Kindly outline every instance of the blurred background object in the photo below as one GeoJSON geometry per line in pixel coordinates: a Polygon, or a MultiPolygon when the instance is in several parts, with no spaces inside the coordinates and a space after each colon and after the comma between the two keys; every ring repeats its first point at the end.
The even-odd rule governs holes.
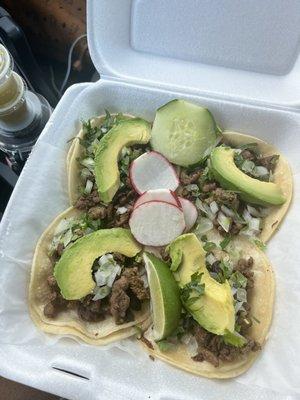
{"type": "MultiPolygon", "coordinates": [[[[86,5],[84,0],[2,0],[0,10],[0,41],[10,52],[14,61],[14,69],[24,80],[29,91],[43,96],[50,105],[54,108],[67,87],[78,82],[96,81],[99,77],[96,72],[89,55],[86,34],[86,5]]],[[[7,155],[0,150],[0,220],[17,178],[13,171],[8,174],[8,168],[12,167],[18,175],[23,166],[23,160],[17,164],[11,161],[7,155]]]]}

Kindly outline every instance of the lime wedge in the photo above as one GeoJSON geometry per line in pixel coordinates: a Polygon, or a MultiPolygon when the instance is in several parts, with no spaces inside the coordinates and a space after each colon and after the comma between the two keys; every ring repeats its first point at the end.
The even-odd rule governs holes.
{"type": "Polygon", "coordinates": [[[182,308],[179,288],[167,264],[153,255],[148,253],[144,253],[143,257],[148,278],[152,306],[153,328],[153,336],[155,341],[161,340],[169,336],[177,327],[179,323],[182,308]]]}

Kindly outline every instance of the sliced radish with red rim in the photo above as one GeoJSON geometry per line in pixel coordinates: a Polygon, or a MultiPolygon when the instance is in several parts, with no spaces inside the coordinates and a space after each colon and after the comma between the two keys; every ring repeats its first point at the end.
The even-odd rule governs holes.
{"type": "Polygon", "coordinates": [[[179,184],[179,180],[174,168],[166,158],[159,153],[154,151],[143,154],[131,163],[129,174],[131,183],[134,189],[137,193],[141,194],[149,190],[160,189],[169,189],[173,191],[176,190],[179,184]]]}
{"type": "Polygon", "coordinates": [[[152,246],[163,246],[168,244],[177,237],[182,234],[185,228],[185,223],[183,211],[177,206],[173,204],[161,201],[151,201],[139,205],[138,207],[134,208],[129,221],[129,225],[132,233],[136,240],[142,244],[152,246]]]}
{"type": "Polygon", "coordinates": [[[175,193],[168,189],[156,189],[152,190],[149,190],[142,194],[137,200],[134,205],[134,209],[135,208],[144,203],[151,201],[164,201],[175,205],[176,206],[181,207],[181,205],[176,194],[177,193],[175,193]]]}
{"type": "Polygon", "coordinates": [[[186,227],[186,231],[188,231],[192,228],[196,221],[198,216],[198,212],[194,204],[190,201],[184,198],[180,197],[178,197],[179,200],[181,204],[183,210],[186,227]]]}

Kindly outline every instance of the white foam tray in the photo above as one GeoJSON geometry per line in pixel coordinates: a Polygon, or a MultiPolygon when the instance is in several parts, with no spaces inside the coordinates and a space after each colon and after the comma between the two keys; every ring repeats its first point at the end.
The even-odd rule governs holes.
{"type": "MultiPolygon", "coordinates": [[[[10,257],[15,257],[17,252],[13,235],[6,235],[11,217],[17,214],[21,202],[30,204],[26,223],[30,223],[30,205],[35,204],[46,209],[50,201],[54,205],[31,230],[37,239],[55,215],[67,207],[66,176],[64,161],[68,147],[67,140],[74,136],[79,125],[79,120],[103,113],[104,109],[134,114],[152,120],[157,107],[176,97],[185,98],[208,107],[222,127],[255,135],[277,145],[288,158],[293,168],[299,168],[299,147],[292,144],[299,143],[300,113],[288,109],[300,105],[299,46],[300,4],[298,0],[254,0],[250,2],[237,0],[150,0],[88,0],[88,39],[93,62],[103,78],[97,83],[75,85],[67,90],[45,128],[18,182],[0,227],[0,240],[7,256],[0,259],[0,285],[6,270],[13,267],[10,257]],[[39,171],[49,169],[47,157],[37,162],[49,147],[60,156],[52,170],[53,180],[57,179],[57,185],[44,182],[45,195],[34,199],[34,186],[43,184],[35,179],[39,171]],[[31,180],[33,185],[29,190],[25,183],[31,180]]],[[[120,399],[232,400],[236,399],[263,400],[290,400],[299,398],[300,389],[297,380],[300,349],[287,349],[296,352],[295,368],[290,371],[290,382],[280,378],[274,383],[268,367],[268,357],[276,348],[276,332],[285,332],[284,327],[289,324],[292,334],[297,335],[296,324],[292,325],[280,308],[280,299],[287,294],[279,291],[271,340],[251,370],[244,376],[228,382],[211,381],[187,374],[158,361],[153,362],[143,353],[137,358],[116,348],[105,351],[68,341],[60,341],[54,345],[0,345],[0,375],[73,400],[120,399]],[[76,376],[59,370],[64,370],[81,376],[76,376]]],[[[285,222],[268,247],[271,258],[278,265],[285,265],[287,253],[294,261],[300,258],[300,247],[295,248],[294,243],[300,243],[299,233],[282,249],[280,243],[289,236],[289,224],[300,224],[299,190],[296,186],[294,203],[285,222]]],[[[20,247],[32,254],[35,244],[24,239],[20,247]]],[[[29,279],[23,279],[22,288],[26,292],[29,279]]]]}
{"type": "MultiPolygon", "coordinates": [[[[179,399],[186,400],[195,398],[209,400],[220,398],[224,400],[240,399],[242,394],[244,399],[297,399],[295,392],[288,391],[284,382],[279,382],[274,391],[257,385],[256,368],[262,368],[266,362],[266,376],[268,376],[265,351],[247,376],[255,378],[251,386],[244,385],[243,380],[237,379],[230,382],[219,382],[206,380],[175,369],[158,361],[152,362],[146,355],[136,358],[116,348],[101,352],[95,347],[84,347],[69,341],[61,341],[54,346],[0,345],[0,374],[6,377],[74,400],[91,399],[179,399]],[[53,369],[53,366],[83,376],[78,377],[53,369]]],[[[49,144],[60,151],[66,152],[68,146],[66,141],[74,135],[80,118],[86,118],[103,113],[104,108],[139,115],[152,121],[156,109],[171,99],[178,97],[185,98],[208,107],[212,111],[220,125],[227,129],[232,129],[248,133],[255,133],[258,137],[277,144],[282,152],[288,154],[292,165],[298,165],[298,152],[292,150],[290,145],[298,136],[300,125],[300,114],[291,112],[210,99],[198,96],[190,96],[160,89],[131,85],[119,82],[100,81],[93,84],[76,85],[69,89],[57,107],[38,142],[36,148],[19,180],[5,214],[0,232],[3,248],[8,258],[15,254],[12,235],[4,236],[9,224],[9,217],[18,213],[18,201],[27,202],[34,188],[34,183],[29,192],[22,184],[38,169],[43,170],[47,167],[47,158],[37,166],[35,161],[45,149],[45,144],[49,144]]],[[[289,248],[285,248],[283,253],[279,251],[281,239],[288,234],[288,221],[286,221],[269,246],[270,255],[280,264],[286,252],[300,252],[291,243],[289,248]]],[[[47,189],[47,199],[55,201],[57,197],[61,198],[61,189],[65,181],[65,172],[63,156],[52,172],[57,179],[57,185],[47,189]]],[[[43,218],[39,227],[35,227],[36,240],[56,213],[62,211],[67,205],[67,196],[64,192],[62,202],[43,218]]],[[[298,219],[299,211],[294,204],[288,216],[289,223],[298,219]]],[[[9,260],[1,259],[1,270],[11,267],[9,260]]],[[[35,199],[41,202],[42,207],[45,198],[35,199]]],[[[34,249],[34,243],[28,243],[28,247],[34,249]]],[[[27,282],[24,278],[24,290],[27,290],[27,282]]],[[[285,324],[279,316],[280,323],[285,324]]],[[[300,253],[294,256],[300,258],[300,253]]]]}

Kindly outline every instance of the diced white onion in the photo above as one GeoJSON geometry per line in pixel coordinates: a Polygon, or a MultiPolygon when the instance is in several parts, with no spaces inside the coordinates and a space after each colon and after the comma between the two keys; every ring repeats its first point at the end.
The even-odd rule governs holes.
{"type": "Polygon", "coordinates": [[[236,313],[241,310],[244,311],[245,311],[244,307],[243,306],[243,302],[236,302],[235,307],[235,313],[236,313]]]}
{"type": "Polygon", "coordinates": [[[113,283],[117,276],[121,273],[121,269],[120,265],[116,263],[116,262],[111,254],[106,254],[102,256],[101,256],[99,260],[98,259],[99,268],[94,275],[97,286],[106,286],[110,287],[114,284],[113,283]]]}
{"type": "Polygon", "coordinates": [[[110,288],[106,286],[101,287],[97,288],[94,290],[95,296],[91,299],[94,301],[100,300],[106,297],[110,292],[110,288]]]}
{"type": "Polygon", "coordinates": [[[73,221],[73,218],[68,219],[64,218],[66,219],[61,220],[57,227],[56,228],[54,234],[57,235],[58,235],[69,229],[72,225],[73,221]]]}
{"type": "Polygon", "coordinates": [[[145,275],[141,275],[141,277],[140,277],[143,282],[145,288],[148,288],[149,286],[147,275],[148,274],[143,274],[145,275]]]}
{"type": "Polygon", "coordinates": [[[190,184],[186,186],[185,185],[186,190],[191,191],[199,191],[199,188],[197,184],[190,184]]]}
{"type": "Polygon", "coordinates": [[[117,276],[118,275],[119,275],[121,271],[121,267],[118,265],[117,265],[113,267],[111,272],[107,279],[107,286],[111,288],[117,276]]]}
{"type": "Polygon", "coordinates": [[[86,195],[87,193],[87,195],[91,193],[93,186],[93,182],[89,180],[88,181],[87,179],[86,184],[84,191],[86,195]]]}
{"type": "Polygon", "coordinates": [[[256,166],[253,170],[254,175],[258,177],[263,177],[268,175],[269,173],[269,172],[266,167],[262,166],[256,166]]]}
{"type": "Polygon", "coordinates": [[[242,215],[243,219],[247,222],[249,222],[252,218],[252,217],[248,210],[245,208],[242,215]]]}
{"type": "Polygon", "coordinates": [[[94,163],[95,165],[93,158],[89,157],[86,158],[80,161],[80,164],[87,168],[91,171],[93,171],[94,167],[94,163]]]}
{"type": "Polygon", "coordinates": [[[224,214],[229,217],[234,218],[235,216],[235,215],[234,211],[227,207],[228,206],[222,205],[221,204],[221,209],[224,214]]]}
{"type": "Polygon", "coordinates": [[[254,207],[249,205],[247,205],[247,209],[250,214],[255,217],[259,217],[261,216],[259,211],[254,207]]]}
{"type": "Polygon", "coordinates": [[[248,226],[250,230],[259,231],[260,229],[261,223],[261,219],[259,218],[253,218],[248,222],[248,226]]]}
{"type": "Polygon", "coordinates": [[[124,214],[129,210],[125,207],[118,207],[116,211],[116,214],[121,214],[119,215],[124,214]]]}
{"type": "Polygon", "coordinates": [[[114,262],[114,259],[112,254],[110,254],[108,253],[103,255],[99,258],[98,263],[101,266],[109,262],[114,262]]]}
{"type": "Polygon", "coordinates": [[[238,288],[236,293],[236,297],[239,302],[247,302],[247,293],[245,289],[243,288],[238,288]]]}
{"type": "Polygon", "coordinates": [[[199,222],[194,231],[194,232],[199,239],[200,239],[202,235],[209,231],[213,228],[213,224],[211,220],[205,217],[200,217],[199,222]]]}
{"type": "Polygon", "coordinates": [[[209,253],[206,257],[206,261],[207,261],[209,265],[211,265],[218,260],[217,259],[212,253],[209,253]]]}
{"type": "Polygon", "coordinates": [[[233,287],[231,289],[232,296],[234,296],[237,292],[237,288],[233,287]]]}
{"type": "Polygon", "coordinates": [[[189,333],[185,333],[185,334],[181,336],[180,340],[183,344],[187,345],[191,339],[192,335],[189,333]]]}
{"type": "Polygon", "coordinates": [[[63,235],[62,240],[64,247],[68,247],[66,246],[71,242],[73,234],[72,231],[71,227],[67,232],[63,235]]]}
{"type": "Polygon", "coordinates": [[[243,171],[244,171],[248,173],[252,173],[253,169],[255,168],[255,164],[254,162],[249,160],[245,160],[242,165],[241,167],[243,171]]]}
{"type": "Polygon", "coordinates": [[[187,344],[187,351],[190,357],[197,355],[198,351],[198,344],[194,336],[191,336],[191,337],[188,343],[187,344]]]}
{"type": "Polygon", "coordinates": [[[218,214],[217,219],[217,220],[220,225],[225,231],[225,232],[229,232],[230,227],[231,223],[231,218],[230,218],[223,214],[224,213],[220,211],[218,214]]]}
{"type": "Polygon", "coordinates": [[[214,201],[212,202],[211,202],[209,206],[210,206],[210,208],[213,214],[216,214],[218,212],[219,208],[216,202],[214,201]]]}
{"type": "Polygon", "coordinates": [[[84,180],[90,176],[91,176],[91,171],[87,168],[83,168],[80,173],[81,176],[84,180]]]}
{"type": "Polygon", "coordinates": [[[197,199],[195,203],[196,207],[207,215],[210,220],[214,220],[215,216],[215,214],[213,214],[210,208],[207,204],[203,202],[199,199],[197,199]]]}

